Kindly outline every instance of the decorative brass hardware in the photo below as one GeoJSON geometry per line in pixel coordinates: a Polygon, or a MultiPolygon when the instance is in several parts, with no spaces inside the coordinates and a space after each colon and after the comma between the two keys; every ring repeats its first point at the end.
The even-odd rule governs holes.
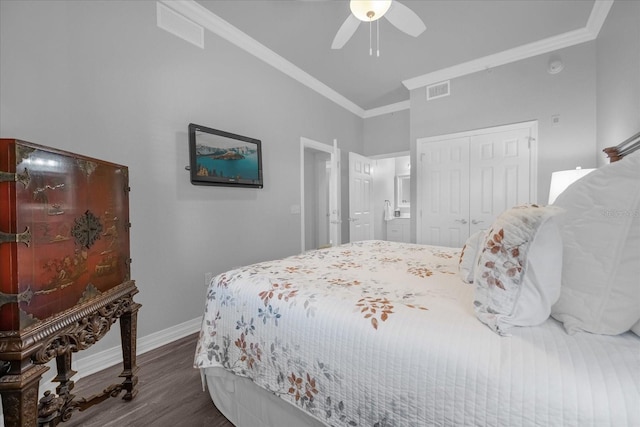
{"type": "Polygon", "coordinates": [[[29,246],[31,241],[31,233],[29,227],[26,227],[25,231],[22,233],[13,234],[9,233],[0,232],[0,244],[5,243],[23,243],[29,246]]]}
{"type": "Polygon", "coordinates": [[[0,182],[12,182],[16,181],[17,174],[13,173],[6,172],[0,171],[0,182]]]}
{"type": "Polygon", "coordinates": [[[96,240],[100,239],[100,233],[102,232],[103,228],[98,217],[88,210],[83,215],[75,219],[75,223],[70,233],[75,237],[76,243],[88,249],[94,244],[96,240]]]}
{"type": "Polygon", "coordinates": [[[16,294],[7,294],[0,291],[0,307],[6,304],[11,303],[24,303],[29,304],[33,296],[33,293],[29,287],[24,291],[20,293],[16,294]]]}
{"type": "Polygon", "coordinates": [[[94,171],[95,171],[98,166],[98,164],[92,161],[78,158],[77,160],[76,158],[76,164],[85,175],[88,179],[94,171]]]}
{"type": "Polygon", "coordinates": [[[36,151],[34,148],[30,147],[20,144],[16,144],[15,147],[16,160],[16,164],[20,164],[23,160],[27,159],[34,151],[36,151]]]}
{"type": "Polygon", "coordinates": [[[0,171],[0,182],[19,182],[23,184],[25,188],[29,185],[30,179],[29,171],[25,168],[23,173],[12,173],[8,172],[0,171]]]}

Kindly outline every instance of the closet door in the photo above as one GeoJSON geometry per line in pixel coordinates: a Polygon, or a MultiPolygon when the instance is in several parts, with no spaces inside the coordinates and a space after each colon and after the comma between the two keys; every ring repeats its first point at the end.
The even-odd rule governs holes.
{"type": "Polygon", "coordinates": [[[418,148],[420,162],[419,167],[421,172],[419,189],[421,202],[419,208],[420,233],[417,237],[417,242],[438,246],[461,247],[469,236],[469,138],[465,137],[433,142],[422,142],[418,148]]]}
{"type": "Polygon", "coordinates": [[[476,135],[470,137],[470,206],[469,215],[470,235],[478,230],[488,228],[499,214],[507,209],[530,201],[530,158],[529,151],[530,129],[525,128],[499,132],[476,135]]]}
{"type": "Polygon", "coordinates": [[[536,197],[534,186],[537,173],[535,168],[536,156],[530,142],[535,139],[537,132],[537,122],[528,122],[417,140],[418,165],[417,178],[417,242],[424,244],[461,247],[469,236],[479,230],[488,228],[499,214],[509,208],[534,201],[536,197]]]}

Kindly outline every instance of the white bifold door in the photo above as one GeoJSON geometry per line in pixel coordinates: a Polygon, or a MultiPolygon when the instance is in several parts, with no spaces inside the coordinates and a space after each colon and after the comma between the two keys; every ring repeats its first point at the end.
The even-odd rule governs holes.
{"type": "Polygon", "coordinates": [[[488,228],[499,214],[508,208],[530,202],[534,197],[532,186],[531,149],[537,127],[535,122],[526,123],[439,137],[422,138],[417,141],[418,167],[417,243],[461,248],[470,235],[478,230],[488,228]]]}

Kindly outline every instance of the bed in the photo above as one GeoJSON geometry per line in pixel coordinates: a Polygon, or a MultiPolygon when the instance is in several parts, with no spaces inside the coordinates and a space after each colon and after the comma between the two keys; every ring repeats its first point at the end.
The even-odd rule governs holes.
{"type": "MultiPolygon", "coordinates": [[[[557,199],[557,207],[524,206],[499,219],[484,235],[460,249],[382,241],[364,241],[243,267],[218,275],[211,280],[195,360],[215,405],[235,426],[552,426],[640,426],[640,289],[637,271],[640,243],[638,228],[640,151],[617,165],[593,172],[588,185],[571,187],[557,199]],[[619,243],[607,248],[622,261],[600,260],[591,274],[596,282],[611,281],[606,298],[589,289],[590,283],[573,283],[567,272],[590,273],[584,261],[589,245],[580,227],[591,229],[604,216],[600,253],[608,238],[619,243]],[[617,188],[632,188],[617,216],[595,210],[592,223],[571,219],[571,207],[613,181],[617,188]],[[535,223],[533,234],[519,237],[520,231],[535,223]],[[550,245],[561,245],[559,258],[550,245]],[[503,251],[509,261],[495,261],[503,251]],[[593,293],[593,302],[579,292],[593,293]],[[519,245],[506,243],[521,237],[519,245]],[[466,262],[476,271],[463,270],[466,262]]],[[[580,205],[580,217],[589,217],[580,205]]]]}

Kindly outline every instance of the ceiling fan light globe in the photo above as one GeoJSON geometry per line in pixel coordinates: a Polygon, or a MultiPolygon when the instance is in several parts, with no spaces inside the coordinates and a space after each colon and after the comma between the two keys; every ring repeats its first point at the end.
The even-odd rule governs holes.
{"type": "Polygon", "coordinates": [[[350,8],[353,15],[362,21],[374,21],[382,17],[387,12],[391,5],[392,0],[350,0],[350,8]]]}

